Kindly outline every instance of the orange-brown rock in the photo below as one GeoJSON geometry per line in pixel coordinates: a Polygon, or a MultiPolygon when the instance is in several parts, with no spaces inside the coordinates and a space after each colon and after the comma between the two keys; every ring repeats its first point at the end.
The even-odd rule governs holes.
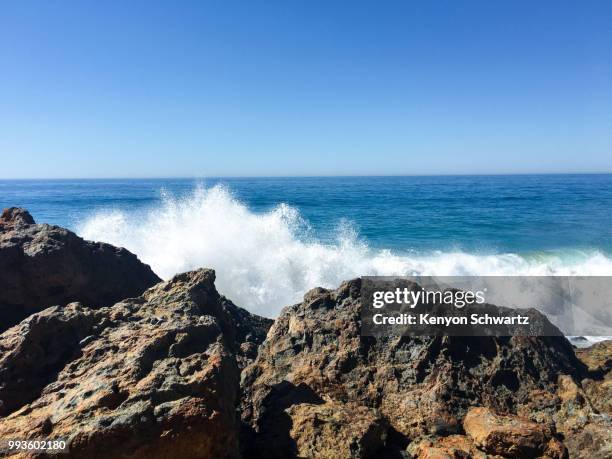
{"type": "Polygon", "coordinates": [[[394,445],[401,451],[413,440],[425,435],[444,436],[463,433],[462,422],[466,412],[473,405],[488,406],[502,412],[513,412],[537,390],[555,393],[559,374],[573,374],[578,380],[585,375],[585,366],[577,359],[569,342],[564,337],[386,337],[378,338],[361,336],[361,311],[360,280],[345,282],[338,290],[314,289],[306,294],[302,303],[286,308],[272,326],[255,362],[244,370],[241,380],[243,390],[242,413],[245,429],[246,455],[256,457],[263,447],[276,448],[273,439],[289,435],[290,426],[274,424],[269,421],[282,415],[290,406],[327,400],[364,406],[379,410],[389,426],[386,448],[394,445]]]}
{"type": "Polygon", "coordinates": [[[439,437],[425,438],[412,442],[408,448],[408,453],[415,459],[493,459],[495,456],[488,455],[476,447],[470,438],[464,435],[451,435],[446,437],[439,437]]]}
{"type": "Polygon", "coordinates": [[[294,454],[301,458],[318,458],[325,459],[348,458],[365,458],[372,457],[384,446],[386,431],[385,423],[379,413],[370,408],[335,402],[329,402],[320,404],[299,404],[289,407],[285,411],[291,424],[289,435],[294,454]]]}
{"type": "Polygon", "coordinates": [[[583,389],[573,379],[566,375],[560,375],[558,386],[558,395],[561,400],[561,406],[554,414],[557,430],[564,435],[564,442],[568,449],[571,458],[607,458],[612,457],[612,419],[609,413],[602,413],[597,410],[583,389]]]}
{"type": "Polygon", "coordinates": [[[485,407],[476,407],[470,409],[466,415],[463,424],[466,433],[478,447],[488,453],[513,458],[547,457],[552,458],[562,458],[567,457],[567,453],[561,443],[554,437],[555,433],[554,424],[542,424],[533,422],[526,419],[511,415],[500,415],[485,407]]]}
{"type": "Polygon", "coordinates": [[[0,418],[0,439],[65,439],[70,453],[61,457],[88,458],[230,458],[239,456],[237,405],[239,390],[239,372],[236,355],[249,338],[236,327],[235,320],[240,316],[245,329],[252,315],[235,307],[217,293],[214,287],[214,271],[201,270],[179,275],[146,291],[141,297],[125,300],[113,306],[93,310],[78,304],[51,308],[34,315],[0,335],[0,397],[5,417],[0,418]]]}
{"type": "Polygon", "coordinates": [[[577,349],[576,352],[577,357],[586,364],[591,372],[595,372],[606,373],[612,370],[612,340],[607,340],[595,344],[587,348],[577,349]]]}
{"type": "MultiPolygon", "coordinates": [[[[93,308],[77,303],[49,308],[31,316],[0,335],[0,439],[65,439],[69,448],[66,458],[175,458],[243,457],[248,458],[312,457],[347,458],[401,457],[428,458],[567,457],[587,458],[612,457],[612,427],[606,403],[608,391],[607,349],[602,345],[577,359],[572,346],[562,337],[362,337],[360,280],[343,283],[337,290],[314,289],[306,294],[302,303],[286,308],[274,323],[235,306],[214,289],[214,271],[198,270],[159,284],[135,298],[126,299],[110,307],[93,308]]],[[[16,212],[12,226],[32,226],[26,215],[16,212]]]]}
{"type": "Polygon", "coordinates": [[[608,372],[601,380],[585,379],[581,383],[585,394],[596,411],[602,414],[612,415],[612,372],[608,372]]]}
{"type": "Polygon", "coordinates": [[[125,249],[102,243],[86,241],[72,232],[60,227],[44,224],[36,224],[26,209],[8,208],[3,211],[0,220],[0,333],[32,314],[53,305],[64,305],[71,302],[78,301],[90,307],[109,306],[122,299],[137,296],[160,280],[149,266],[139,261],[137,257],[125,249]]]}
{"type": "Polygon", "coordinates": [[[588,348],[576,350],[577,356],[588,366],[590,373],[590,377],[583,380],[581,384],[585,394],[592,406],[598,413],[612,415],[612,340],[598,343],[588,348]]]}

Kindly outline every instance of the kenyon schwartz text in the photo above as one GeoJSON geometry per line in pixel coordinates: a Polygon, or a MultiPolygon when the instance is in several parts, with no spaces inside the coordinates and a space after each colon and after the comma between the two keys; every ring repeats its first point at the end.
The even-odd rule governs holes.
{"type": "Polygon", "coordinates": [[[521,315],[511,316],[492,316],[488,314],[479,315],[475,313],[470,315],[469,318],[466,316],[433,316],[427,313],[423,313],[416,315],[404,313],[392,316],[386,316],[382,314],[375,314],[372,319],[375,325],[440,325],[444,326],[461,325],[529,325],[529,317],[521,315]]]}

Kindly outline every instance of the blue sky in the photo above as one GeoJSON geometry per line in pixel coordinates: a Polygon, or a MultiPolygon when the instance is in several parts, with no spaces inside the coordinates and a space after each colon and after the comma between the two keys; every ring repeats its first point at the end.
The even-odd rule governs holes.
{"type": "Polygon", "coordinates": [[[349,175],[577,172],[612,172],[612,2],[606,1],[350,1],[228,1],[203,2],[17,1],[0,4],[0,178],[322,175],[349,175]]]}

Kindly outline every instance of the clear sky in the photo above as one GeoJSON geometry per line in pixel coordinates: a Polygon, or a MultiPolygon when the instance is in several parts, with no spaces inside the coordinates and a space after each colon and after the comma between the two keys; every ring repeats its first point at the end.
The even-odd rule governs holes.
{"type": "Polygon", "coordinates": [[[569,172],[612,172],[612,1],[335,1],[331,0],[167,1],[15,1],[0,4],[0,178],[330,175],[569,172]]]}

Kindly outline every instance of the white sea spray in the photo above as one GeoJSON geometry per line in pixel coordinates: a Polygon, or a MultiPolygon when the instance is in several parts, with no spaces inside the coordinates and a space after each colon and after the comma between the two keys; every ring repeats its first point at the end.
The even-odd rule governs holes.
{"type": "Polygon", "coordinates": [[[253,312],[272,317],[276,316],[282,307],[298,302],[306,291],[316,286],[336,288],[341,281],[363,275],[433,275],[440,276],[461,275],[612,275],[612,259],[600,251],[569,251],[562,253],[522,256],[518,254],[486,254],[436,251],[425,254],[407,254],[371,248],[350,223],[345,221],[338,225],[334,242],[325,243],[315,237],[297,208],[282,204],[266,212],[258,213],[251,210],[223,186],[210,187],[198,186],[187,196],[180,199],[164,192],[160,204],[145,211],[131,213],[115,210],[99,211],[83,221],[78,230],[84,238],[106,242],[129,249],[164,279],[177,273],[201,267],[211,267],[217,271],[217,289],[238,304],[253,312]]]}

